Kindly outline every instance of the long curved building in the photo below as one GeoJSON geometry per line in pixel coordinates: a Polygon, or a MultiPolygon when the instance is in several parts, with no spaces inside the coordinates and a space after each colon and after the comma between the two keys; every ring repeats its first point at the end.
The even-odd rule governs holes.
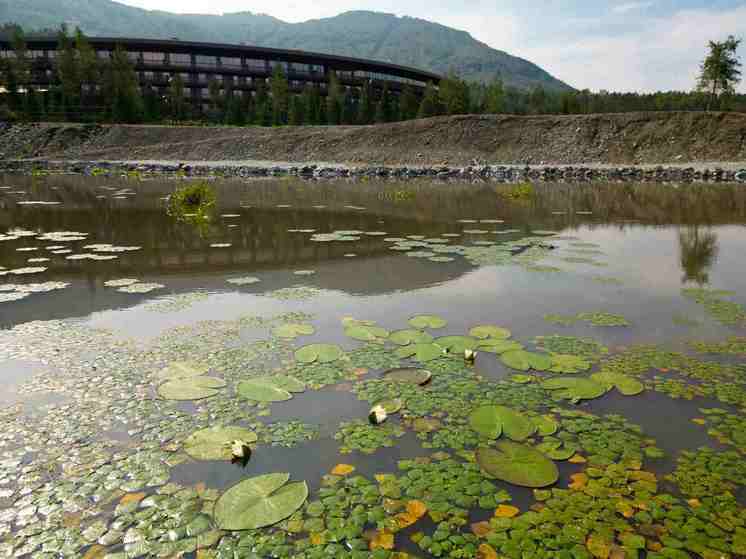
{"type": "MultiPolygon", "coordinates": [[[[197,107],[207,102],[209,81],[216,78],[221,85],[244,96],[256,90],[257,83],[268,80],[277,66],[281,66],[287,77],[291,91],[300,91],[309,83],[318,85],[322,95],[325,93],[329,74],[334,72],[342,86],[350,90],[359,89],[367,80],[376,91],[386,86],[396,95],[407,84],[419,95],[429,81],[437,85],[443,77],[437,74],[413,68],[377,61],[295,50],[289,50],[242,45],[208,43],[173,40],[92,37],[88,39],[100,59],[107,59],[118,45],[125,49],[138,74],[141,87],[151,87],[159,94],[165,95],[171,79],[177,74],[181,76],[191,99],[197,107]]],[[[56,79],[54,70],[58,44],[56,38],[27,39],[28,54],[32,59],[34,87],[45,88],[54,84],[56,79]]],[[[0,41],[0,57],[14,57],[10,41],[0,41]]]]}

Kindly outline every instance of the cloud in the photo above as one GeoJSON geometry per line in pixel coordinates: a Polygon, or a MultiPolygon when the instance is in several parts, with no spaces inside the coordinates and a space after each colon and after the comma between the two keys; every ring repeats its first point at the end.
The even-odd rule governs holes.
{"type": "Polygon", "coordinates": [[[651,0],[646,2],[630,2],[618,5],[612,8],[612,12],[619,14],[624,14],[635,11],[640,11],[650,7],[654,4],[651,0]]]}
{"type": "MultiPolygon", "coordinates": [[[[746,36],[746,6],[740,6],[729,10],[713,11],[704,9],[682,10],[667,17],[650,17],[642,19],[635,27],[616,36],[605,34],[580,35],[574,40],[569,40],[564,44],[511,45],[514,53],[529,59],[575,87],[596,90],[628,91],[691,90],[695,84],[700,62],[705,57],[707,41],[724,39],[727,35],[746,36]]],[[[742,82],[737,89],[746,93],[746,85],[742,82]]]]}

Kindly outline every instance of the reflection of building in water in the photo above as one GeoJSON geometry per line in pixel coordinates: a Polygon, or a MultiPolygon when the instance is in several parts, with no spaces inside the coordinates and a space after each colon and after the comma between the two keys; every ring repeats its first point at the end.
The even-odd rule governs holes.
{"type": "Polygon", "coordinates": [[[678,237],[680,252],[680,262],[683,273],[681,282],[695,282],[701,286],[709,282],[709,272],[717,259],[718,251],[717,235],[708,227],[702,227],[698,225],[691,225],[679,229],[678,237]]]}

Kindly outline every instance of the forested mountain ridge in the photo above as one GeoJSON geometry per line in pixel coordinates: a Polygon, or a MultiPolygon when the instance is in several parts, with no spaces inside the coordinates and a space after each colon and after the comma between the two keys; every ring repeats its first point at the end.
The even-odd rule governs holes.
{"type": "Polygon", "coordinates": [[[531,62],[494,49],[476,40],[468,33],[422,19],[368,11],[349,11],[337,16],[290,24],[270,16],[245,12],[217,15],[177,14],[139,9],[108,0],[0,0],[0,23],[17,23],[26,29],[58,28],[63,21],[72,27],[78,26],[89,36],[129,37],[192,40],[233,43],[243,43],[270,47],[296,49],[373,59],[426,69],[443,74],[453,70],[464,79],[487,82],[499,76],[505,84],[525,89],[541,86],[548,90],[567,90],[571,88],[531,62]]]}

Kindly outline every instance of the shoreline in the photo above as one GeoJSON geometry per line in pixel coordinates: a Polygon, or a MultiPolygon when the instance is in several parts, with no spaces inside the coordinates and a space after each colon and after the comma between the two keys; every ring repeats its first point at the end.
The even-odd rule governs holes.
{"type": "Polygon", "coordinates": [[[141,177],[202,178],[230,178],[243,179],[267,177],[297,177],[305,179],[376,178],[407,180],[419,178],[477,180],[512,183],[519,182],[603,181],[612,182],[671,182],[746,183],[746,162],[732,162],[626,165],[599,164],[573,165],[489,165],[453,166],[442,165],[432,166],[418,165],[406,166],[350,165],[334,163],[294,163],[251,160],[245,161],[84,160],[35,159],[9,159],[0,161],[0,174],[35,176],[59,174],[69,174],[87,176],[110,176],[133,175],[141,177]]]}

